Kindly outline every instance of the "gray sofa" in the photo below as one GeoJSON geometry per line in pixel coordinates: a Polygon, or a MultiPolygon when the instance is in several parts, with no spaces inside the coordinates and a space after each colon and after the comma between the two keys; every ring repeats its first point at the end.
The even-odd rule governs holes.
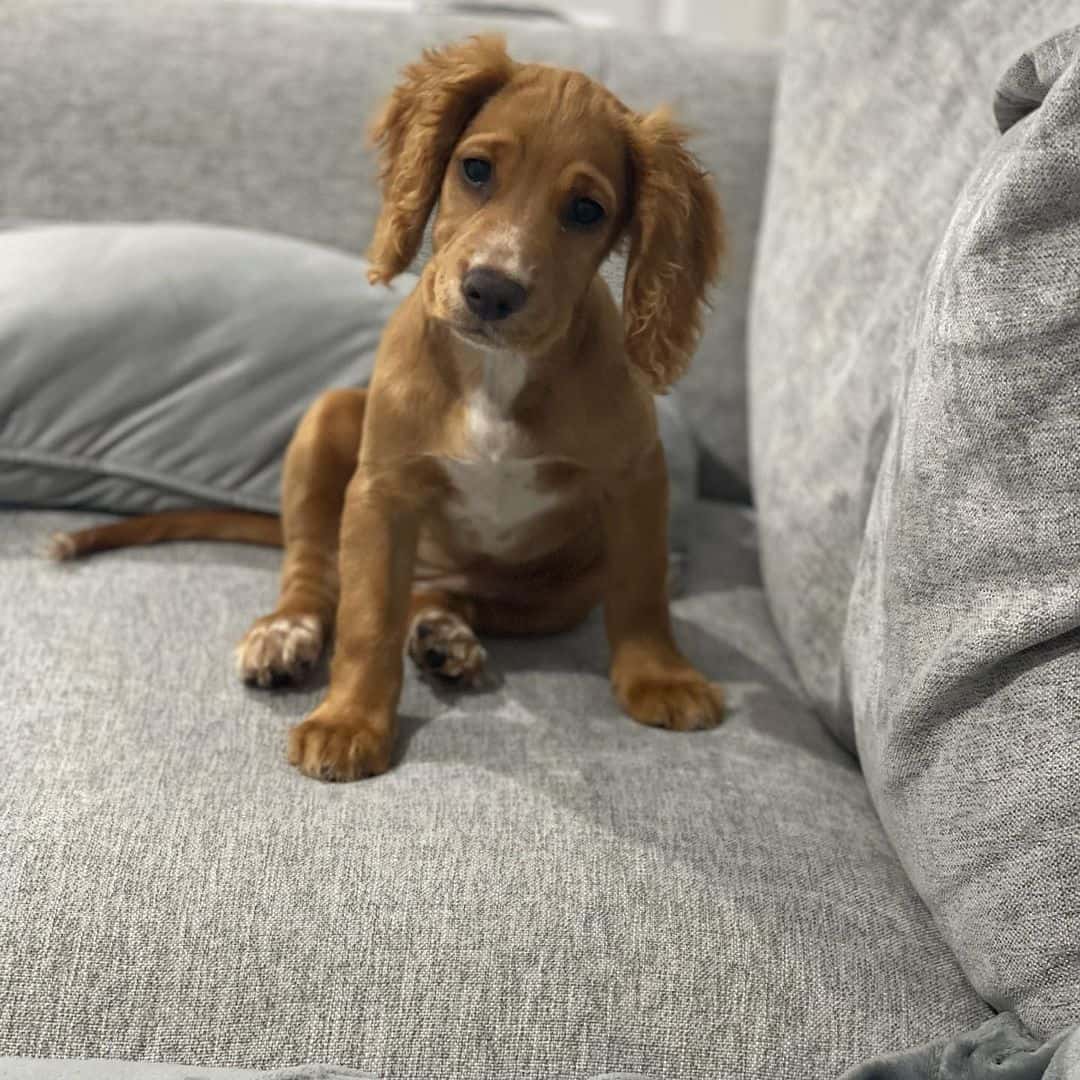
{"type": "MultiPolygon", "coordinates": [[[[403,1080],[639,1074],[670,1080],[710,1077],[827,1080],[869,1058],[973,1030],[1000,1011],[1016,1010],[1036,1044],[1080,1019],[1078,818],[1080,770],[1066,724],[1075,719],[1074,640],[1066,603],[1052,634],[979,653],[974,697],[938,680],[932,743],[893,738],[897,726],[924,717],[904,696],[931,664],[888,623],[897,585],[871,558],[898,538],[879,479],[903,493],[905,456],[896,449],[910,405],[923,280],[975,163],[999,145],[993,110],[995,82],[1028,49],[1071,22],[1066,0],[800,0],[783,62],[763,51],[509,24],[512,52],[588,70],[637,107],[671,99],[700,134],[696,146],[725,196],[732,252],[704,342],[678,397],[701,450],[701,492],[675,628],[691,659],[730,688],[732,715],[717,731],[681,736],[634,726],[610,700],[600,620],[548,641],[490,643],[501,685],[481,694],[445,697],[408,674],[398,764],[380,779],[336,787],[307,781],[284,762],[284,732],[314,704],[321,687],[271,694],[241,688],[230,667],[231,646],[275,595],[277,552],[203,543],[127,551],[64,568],[39,558],[50,532],[98,520],[109,507],[77,493],[0,512],[0,746],[0,1077],[206,1077],[226,1066],[332,1078],[360,1072],[403,1080]],[[967,717],[982,724],[973,782],[965,787],[963,756],[940,740],[967,717]],[[1051,664],[1032,711],[1010,658],[1021,651],[1027,671],[1051,664]],[[984,713],[1006,697],[1016,744],[984,713]],[[75,1058],[177,1064],[175,1069],[81,1063],[75,1058]],[[916,761],[928,787],[911,793],[916,761]]],[[[374,16],[327,5],[8,0],[0,14],[0,217],[8,227],[51,221],[197,221],[273,231],[359,253],[367,240],[377,199],[362,138],[365,119],[400,67],[426,45],[477,29],[477,24],[374,16]]],[[[1034,109],[1072,55],[1062,46],[1023,67],[1008,92],[1034,109]]],[[[1057,516],[1062,551],[1075,551],[1076,521],[1057,516]]],[[[937,438],[903,445],[950,446],[949,406],[937,438]]],[[[992,451],[976,438],[965,483],[992,451]]],[[[966,624],[941,616],[960,656],[966,624]]],[[[970,552],[988,525],[953,541],[970,552]]],[[[907,613],[934,603],[902,594],[907,613]]]]}

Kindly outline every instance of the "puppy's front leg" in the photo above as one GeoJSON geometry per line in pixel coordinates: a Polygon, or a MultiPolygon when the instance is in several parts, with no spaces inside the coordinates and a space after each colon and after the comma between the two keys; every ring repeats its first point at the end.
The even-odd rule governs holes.
{"type": "Polygon", "coordinates": [[[371,481],[361,465],[349,485],[343,514],[340,554],[340,599],[336,623],[336,641],[327,697],[289,736],[289,760],[305,774],[327,780],[352,780],[381,773],[389,767],[396,729],[396,712],[403,679],[403,655],[418,534],[419,510],[393,486],[371,481]]]}
{"type": "Polygon", "coordinates": [[[638,471],[607,495],[604,504],[604,525],[607,561],[604,602],[605,621],[611,650],[611,681],[618,702],[631,717],[644,724],[679,730],[707,729],[721,722],[724,708],[722,688],[709,682],[683,657],[673,639],[667,590],[667,476],[662,448],[658,442],[638,471]]]}

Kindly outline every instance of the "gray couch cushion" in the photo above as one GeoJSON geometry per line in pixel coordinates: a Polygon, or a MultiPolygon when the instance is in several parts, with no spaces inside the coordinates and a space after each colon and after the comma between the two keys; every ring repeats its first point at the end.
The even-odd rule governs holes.
{"type": "Polygon", "coordinates": [[[731,686],[733,714],[717,731],[684,736],[640,727],[619,713],[608,690],[601,619],[557,639],[489,641],[503,685],[487,694],[443,698],[409,673],[404,694],[400,761],[384,778],[337,787],[305,780],[284,762],[284,732],[316,701],[319,689],[268,695],[238,685],[228,654],[250,619],[273,602],[278,554],[233,546],[187,545],[126,551],[59,567],[36,556],[43,537],[88,518],[33,511],[0,515],[0,650],[7,674],[0,684],[5,769],[0,804],[0,1054],[131,1058],[267,1068],[302,1061],[334,1062],[402,1080],[574,1076],[621,1070],[674,1080],[719,1076],[827,1080],[866,1055],[976,1025],[989,1012],[964,979],[888,845],[855,765],[803,706],[758,584],[752,518],[744,511],[701,505],[686,597],[676,604],[677,633],[694,661],[731,686]]]}
{"type": "Polygon", "coordinates": [[[305,1066],[275,1070],[206,1069],[191,1066],[98,1059],[91,1060],[7,1058],[0,1058],[0,1075],[6,1080],[379,1080],[374,1074],[333,1066],[305,1066]]]}
{"type": "Polygon", "coordinates": [[[1069,1036],[1058,1050],[1048,1069],[1044,1075],[1043,1080],[1078,1080],[1080,1076],[1080,1028],[1076,1028],[1069,1036]]]}
{"type": "MultiPolygon", "coordinates": [[[[844,663],[851,677],[860,757],[880,814],[908,870],[983,998],[1013,1010],[1040,1036],[1080,1020],[1080,744],[1077,739],[1077,689],[1080,685],[1080,618],[1078,614],[1080,346],[1075,327],[1080,298],[1077,253],[1080,248],[1080,31],[1056,40],[1057,65],[1044,68],[1042,107],[1010,128],[978,166],[960,198],[924,285],[925,305],[906,355],[898,415],[887,445],[853,597],[844,663]]],[[[1003,87],[1013,100],[1016,68],[1003,87]]]]}
{"type": "Polygon", "coordinates": [[[415,281],[405,274],[388,289],[367,284],[364,262],[328,248],[255,232],[178,224],[150,226],[59,226],[0,233],[0,502],[40,506],[94,507],[120,512],[148,511],[211,502],[270,512],[277,511],[283,452],[305,409],[320,392],[333,386],[362,384],[369,379],[383,326],[415,281]]]}
{"type": "Polygon", "coordinates": [[[997,136],[991,106],[996,79],[1025,48],[1076,20],[1076,0],[951,0],[795,0],[778,106],[770,191],[756,274],[750,365],[755,500],[760,509],[764,573],[778,626],[816,708],[848,745],[853,745],[852,715],[840,650],[852,583],[927,260],[940,240],[958,194],[978,157],[997,136]]]}
{"type": "MultiPolygon", "coordinates": [[[[4,63],[0,67],[0,136],[4,165],[0,186],[0,220],[191,220],[287,234],[358,253],[368,244],[378,203],[372,161],[365,147],[365,125],[403,66],[428,46],[491,26],[491,22],[379,15],[327,5],[254,4],[175,0],[149,5],[115,0],[4,0],[4,63]]],[[[652,38],[539,28],[514,23],[508,41],[515,55],[582,68],[603,81],[635,107],[650,108],[669,99],[695,131],[694,146],[723,193],[731,249],[723,286],[716,291],[704,341],[682,391],[688,416],[707,453],[703,478],[708,492],[727,497],[748,492],[744,338],[749,282],[764,181],[776,63],[772,54],[652,38]]],[[[621,281],[621,262],[609,267],[613,281],[621,281]]]]}

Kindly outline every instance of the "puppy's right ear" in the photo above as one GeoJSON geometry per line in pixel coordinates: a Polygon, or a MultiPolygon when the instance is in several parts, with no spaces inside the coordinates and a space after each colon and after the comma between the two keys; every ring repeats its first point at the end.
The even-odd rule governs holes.
{"type": "Polygon", "coordinates": [[[458,44],[426,51],[421,60],[404,68],[401,80],[371,127],[371,138],[381,151],[380,180],[382,207],[368,254],[370,282],[388,282],[410,264],[419,249],[426,224],[438,196],[444,173],[457,140],[484,101],[510,81],[518,66],[507,54],[502,36],[477,36],[458,44]]]}

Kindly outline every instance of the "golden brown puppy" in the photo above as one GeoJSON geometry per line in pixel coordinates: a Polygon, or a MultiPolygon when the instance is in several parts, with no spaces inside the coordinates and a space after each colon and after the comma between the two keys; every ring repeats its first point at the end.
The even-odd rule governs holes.
{"type": "Polygon", "coordinates": [[[325,700],[289,735],[289,760],[308,775],[341,781],[381,773],[390,763],[406,648],[417,665],[436,676],[465,683],[477,680],[486,657],[476,633],[546,633],[572,627],[603,602],[615,696],[628,714],[645,724],[683,730],[711,727],[723,716],[722,692],[689,665],[673,640],[667,597],[667,485],[652,396],[683,373],[699,335],[705,291],[716,275],[723,240],[716,193],[666,111],[638,115],[581,73],[512,61],[499,38],[481,37],[427,54],[407,69],[373,129],[382,157],[382,208],[369,256],[372,282],[388,282],[413,261],[435,204],[433,257],[384,332],[370,388],[327,392],[307,412],[286,454],[281,521],[244,513],[202,512],[155,515],[56,538],[61,558],[125,544],[196,537],[285,543],[281,592],[275,611],[255,622],[236,651],[243,679],[262,687],[298,678],[318,659],[336,625],[330,684],[325,700]],[[622,318],[597,269],[624,236],[630,245],[622,318]]]}

